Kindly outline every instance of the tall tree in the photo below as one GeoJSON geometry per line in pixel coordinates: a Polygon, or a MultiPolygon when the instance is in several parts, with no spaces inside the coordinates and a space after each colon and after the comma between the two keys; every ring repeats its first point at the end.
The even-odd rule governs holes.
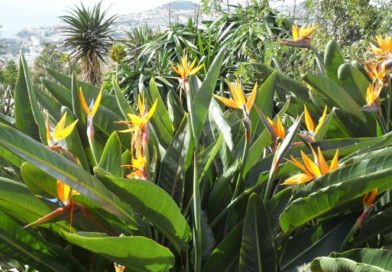
{"type": "Polygon", "coordinates": [[[66,37],[65,42],[66,49],[70,50],[70,55],[74,62],[80,61],[84,79],[93,84],[99,84],[101,81],[101,62],[105,62],[105,56],[107,55],[112,43],[112,38],[110,34],[113,32],[112,25],[116,18],[116,16],[107,17],[107,10],[102,10],[101,1],[92,8],[86,8],[82,3],[70,11],[68,15],[61,16],[61,19],[67,24],[64,28],[64,33],[66,37]]]}

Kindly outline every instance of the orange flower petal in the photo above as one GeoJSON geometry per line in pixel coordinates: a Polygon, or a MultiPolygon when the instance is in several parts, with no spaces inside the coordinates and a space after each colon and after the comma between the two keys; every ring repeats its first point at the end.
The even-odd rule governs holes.
{"type": "Polygon", "coordinates": [[[71,191],[72,191],[71,187],[59,180],[57,180],[57,198],[65,205],[68,203],[71,195],[71,191]]]}
{"type": "Polygon", "coordinates": [[[314,176],[306,174],[307,173],[299,173],[301,174],[297,174],[291,177],[286,179],[282,184],[283,185],[293,185],[304,184],[309,182],[314,179],[314,176]]]}
{"type": "Polygon", "coordinates": [[[235,101],[234,100],[225,98],[225,97],[214,95],[214,97],[225,105],[225,106],[233,108],[241,109],[241,105],[240,105],[235,101]]]}
{"type": "Polygon", "coordinates": [[[318,153],[317,160],[319,168],[321,171],[321,172],[323,175],[329,173],[330,169],[326,161],[322,152],[321,151],[320,146],[318,149],[318,153]]]}
{"type": "Polygon", "coordinates": [[[251,93],[246,103],[246,108],[248,113],[249,113],[254,103],[257,93],[257,83],[256,83],[253,88],[251,93]]]}
{"type": "Polygon", "coordinates": [[[374,189],[374,190],[370,192],[365,194],[362,199],[362,204],[363,202],[364,207],[369,208],[373,205],[374,202],[378,192],[378,189],[374,189]]]}
{"type": "Polygon", "coordinates": [[[339,150],[337,149],[333,158],[330,165],[330,171],[333,171],[337,169],[338,168],[338,164],[339,150]]]}
{"type": "Polygon", "coordinates": [[[312,133],[314,133],[314,124],[311,116],[306,106],[307,105],[304,105],[305,121],[306,126],[308,131],[312,133]]]}
{"type": "Polygon", "coordinates": [[[87,115],[90,115],[90,110],[88,105],[87,104],[83,94],[82,88],[80,88],[79,93],[79,100],[82,107],[84,111],[87,115]]]}
{"type": "Polygon", "coordinates": [[[321,176],[321,172],[319,168],[313,161],[308,158],[306,154],[302,151],[301,150],[301,155],[305,166],[309,171],[311,173],[315,176],[317,177],[321,176]]]}
{"type": "Polygon", "coordinates": [[[322,126],[326,118],[327,114],[327,106],[325,106],[324,109],[323,113],[319,120],[318,119],[318,124],[315,129],[314,131],[314,135],[315,133],[316,135],[322,126]]]}
{"type": "Polygon", "coordinates": [[[311,175],[311,173],[307,170],[305,166],[292,156],[291,155],[291,159],[290,162],[295,166],[301,170],[303,172],[309,175],[311,175]]]}

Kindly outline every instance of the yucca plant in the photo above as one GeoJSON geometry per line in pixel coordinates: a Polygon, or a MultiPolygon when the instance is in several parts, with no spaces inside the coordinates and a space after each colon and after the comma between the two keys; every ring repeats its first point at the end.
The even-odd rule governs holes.
{"type": "Polygon", "coordinates": [[[81,62],[81,67],[84,74],[84,79],[93,84],[97,84],[101,82],[101,62],[105,62],[105,58],[107,55],[112,44],[112,40],[111,35],[113,30],[112,25],[116,17],[112,16],[108,17],[107,10],[102,10],[102,3],[100,2],[92,8],[86,8],[81,2],[80,6],[77,6],[66,15],[60,17],[65,24],[63,31],[66,37],[64,44],[65,48],[70,51],[71,58],[76,62],[80,60],[81,62]]]}
{"type": "MultiPolygon", "coordinates": [[[[183,58],[180,65],[172,63],[181,76],[170,91],[162,90],[152,77],[147,87],[142,84],[133,104],[129,105],[115,77],[112,82],[113,90],[108,90],[78,81],[75,75],[67,77],[49,68],[48,72],[57,82],[43,79],[44,91],[32,86],[24,57],[20,58],[20,72],[15,92],[15,125],[0,123],[0,155],[13,175],[0,177],[0,252],[20,262],[41,271],[180,271],[327,271],[391,271],[390,198],[392,167],[391,135],[381,124],[379,112],[359,111],[366,102],[366,93],[361,90],[371,83],[365,72],[341,61],[337,44],[332,42],[327,48],[320,74],[304,76],[312,89],[261,64],[253,64],[266,79],[248,88],[239,81],[226,80],[222,93],[215,94],[226,54],[224,47],[207,67],[204,79],[199,78],[200,69],[193,57],[183,58]]],[[[375,99],[369,106],[389,112],[388,103],[375,99]]]]}

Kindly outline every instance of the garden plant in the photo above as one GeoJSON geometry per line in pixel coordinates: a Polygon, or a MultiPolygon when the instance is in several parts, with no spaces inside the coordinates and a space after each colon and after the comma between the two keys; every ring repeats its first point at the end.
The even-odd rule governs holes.
{"type": "MultiPolygon", "coordinates": [[[[207,55],[189,49],[189,44],[180,50],[176,47],[168,51],[166,70],[169,80],[149,74],[149,78],[133,82],[131,89],[125,86],[130,78],[119,83],[119,70],[111,74],[110,83],[96,85],[80,81],[77,74],[65,75],[49,67],[46,71],[51,79],[42,79],[42,87],[33,85],[24,55],[20,55],[18,77],[14,92],[14,116],[1,117],[0,126],[0,253],[34,271],[279,271],[392,271],[391,201],[392,177],[392,86],[390,79],[392,60],[392,37],[385,35],[376,37],[368,50],[369,58],[352,63],[345,60],[336,41],[330,40],[322,53],[312,44],[312,36],[317,30],[317,25],[299,26],[293,23],[290,38],[286,35],[276,36],[280,47],[304,51],[315,64],[317,69],[296,80],[250,55],[235,56],[231,41],[207,50],[207,55]],[[236,77],[232,64],[237,57],[251,66],[253,78],[236,77]],[[137,91],[130,96],[129,92],[136,87],[137,91]]],[[[124,55],[112,51],[111,55],[120,63],[124,55]]]]}

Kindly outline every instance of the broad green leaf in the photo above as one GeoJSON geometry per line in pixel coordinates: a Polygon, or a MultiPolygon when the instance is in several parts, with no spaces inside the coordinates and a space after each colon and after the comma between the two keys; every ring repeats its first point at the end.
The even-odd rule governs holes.
{"type": "Polygon", "coordinates": [[[349,259],[343,258],[319,257],[314,260],[311,264],[310,269],[313,272],[322,272],[326,271],[337,272],[387,272],[384,269],[374,266],[362,263],[358,263],[349,259]]]}
{"type": "Polygon", "coordinates": [[[110,176],[106,176],[105,185],[111,190],[119,196],[122,200],[127,202],[132,208],[149,221],[161,232],[168,238],[178,250],[185,247],[191,236],[190,229],[186,220],[176,203],[168,193],[154,183],[147,181],[121,178],[110,176]]]}
{"type": "MultiPolygon", "coordinates": [[[[79,81],[76,82],[76,84],[72,82],[72,78],[61,73],[51,68],[47,68],[46,71],[62,85],[66,89],[70,97],[73,85],[78,85],[76,86],[82,88],[86,99],[90,100],[97,97],[99,90],[97,87],[87,83],[79,81]]],[[[114,105],[117,105],[115,96],[111,95],[107,93],[104,93],[101,104],[101,106],[104,106],[112,111],[118,115],[121,115],[121,111],[114,105]]],[[[67,105],[68,107],[72,108],[71,106],[67,105]]],[[[79,92],[79,89],[76,91],[79,92]]]]}
{"type": "Polygon", "coordinates": [[[392,271],[392,251],[388,249],[382,249],[365,248],[361,249],[355,249],[351,250],[341,253],[333,253],[329,256],[336,258],[346,258],[354,261],[360,263],[362,263],[378,267],[386,270],[387,271],[392,271]]]}
{"type": "Polygon", "coordinates": [[[170,135],[174,135],[174,128],[172,123],[171,123],[169,115],[159,91],[159,90],[155,82],[154,78],[151,78],[149,87],[152,103],[154,103],[157,99],[157,113],[156,115],[170,135]]]}
{"type": "Polygon", "coordinates": [[[193,100],[191,106],[191,119],[193,136],[197,143],[204,128],[204,124],[207,116],[209,107],[216,84],[220,71],[225,51],[223,48],[217,55],[214,60],[199,90],[193,100]]]}
{"type": "Polygon", "coordinates": [[[222,146],[223,142],[223,136],[221,135],[208,147],[207,147],[201,151],[198,155],[198,164],[200,164],[201,165],[197,168],[202,170],[198,176],[199,181],[201,181],[206,174],[211,165],[211,164],[220,150],[222,146]]]}
{"type": "Polygon", "coordinates": [[[61,104],[70,108],[72,108],[72,98],[70,90],[61,85],[55,83],[51,81],[44,79],[43,78],[42,82],[47,90],[49,91],[49,93],[53,95],[61,104]]]}
{"type": "Polygon", "coordinates": [[[169,271],[174,265],[175,260],[173,255],[169,249],[148,238],[140,236],[131,236],[109,237],[102,233],[83,233],[75,234],[66,232],[62,232],[62,234],[67,241],[104,257],[119,264],[126,266],[128,271],[138,271],[142,272],[147,271],[169,271]]]}
{"type": "Polygon", "coordinates": [[[85,271],[80,265],[71,267],[71,263],[67,263],[67,259],[64,255],[60,258],[54,254],[52,250],[48,245],[38,234],[34,234],[32,230],[25,229],[16,221],[4,213],[0,211],[0,252],[8,257],[15,259],[31,266],[32,268],[39,269],[39,271],[51,271],[55,272],[60,271],[85,271]]]}
{"type": "MultiPolygon", "coordinates": [[[[121,116],[116,113],[116,109],[118,111],[117,103],[114,97],[104,94],[103,101],[107,97],[111,97],[114,99],[108,99],[106,104],[111,105],[107,108],[102,101],[98,111],[94,118],[94,126],[100,130],[108,138],[112,132],[116,130],[124,129],[124,127],[116,123],[122,120],[121,116]],[[115,104],[110,104],[112,102],[115,104]]],[[[43,81],[49,92],[61,102],[65,106],[69,108],[75,109],[76,112],[80,106],[75,104],[75,99],[77,99],[76,103],[79,103],[79,91],[72,94],[70,89],[65,88],[62,86],[49,81],[43,81]]],[[[120,138],[123,145],[129,147],[129,137],[126,135],[121,135],[120,138]]],[[[84,93],[87,103],[92,100],[96,98],[96,96],[92,96],[90,97],[88,92],[84,93]]],[[[86,123],[84,116],[78,125],[79,128],[84,127],[80,124],[86,123]]],[[[82,116],[86,115],[79,109],[80,113],[79,120],[82,116]]],[[[75,85],[72,91],[75,92],[75,85]]]]}
{"type": "Polygon", "coordinates": [[[277,70],[270,67],[264,64],[253,64],[257,71],[256,75],[260,76],[262,78],[267,78],[272,75],[275,71],[277,74],[276,89],[280,97],[285,97],[289,93],[293,93],[297,96],[304,99],[309,99],[308,90],[305,86],[298,81],[291,78],[282,73],[277,70]]]}
{"type": "Polygon", "coordinates": [[[118,83],[117,79],[113,76],[112,79],[112,83],[116,98],[117,103],[120,110],[124,119],[128,119],[128,118],[127,114],[134,113],[133,109],[132,108],[129,103],[124,96],[123,92],[122,92],[118,83]]]}
{"type": "MultiPolygon", "coordinates": [[[[79,117],[83,116],[82,113],[83,110],[82,109],[81,104],[80,106],[79,91],[77,77],[75,73],[72,73],[71,84],[71,95],[72,111],[74,116],[79,117]]],[[[82,127],[80,123],[78,126],[78,127],[82,127]]]]}
{"type": "Polygon", "coordinates": [[[24,160],[17,156],[16,155],[5,148],[1,146],[0,147],[0,157],[2,158],[6,161],[19,168],[23,164],[24,160]]]}
{"type": "Polygon", "coordinates": [[[379,211],[374,215],[368,217],[360,229],[358,234],[355,238],[354,245],[359,246],[380,235],[380,234],[388,232],[392,227],[391,221],[392,219],[392,207],[390,207],[379,211]]]}
{"type": "Polygon", "coordinates": [[[122,175],[121,162],[121,145],[120,140],[117,133],[113,132],[111,136],[109,138],[106,144],[100,159],[99,163],[99,167],[110,173],[115,176],[121,177],[122,175]]]}
{"type": "Polygon", "coordinates": [[[112,193],[104,187],[100,181],[78,166],[60,155],[50,150],[45,146],[39,143],[15,129],[0,123],[0,145],[4,147],[47,173],[53,177],[60,180],[69,185],[80,193],[102,205],[107,211],[122,217],[126,219],[130,223],[135,224],[130,208],[122,202],[112,193]]]}
{"type": "Polygon", "coordinates": [[[233,268],[233,264],[237,261],[240,253],[241,238],[243,225],[243,220],[236,225],[216,247],[211,254],[205,263],[202,270],[204,272],[229,271],[230,271],[230,268],[233,268]]]}
{"type": "Polygon", "coordinates": [[[62,106],[54,97],[47,94],[47,92],[42,90],[38,89],[36,93],[38,102],[43,109],[47,111],[49,115],[53,117],[56,120],[60,120],[61,116],[61,112],[60,110],[62,106]]]}
{"type": "Polygon", "coordinates": [[[336,104],[328,106],[336,106],[348,113],[352,114],[359,118],[362,122],[366,120],[364,116],[363,112],[361,112],[361,106],[342,88],[336,83],[327,77],[314,75],[305,75],[304,80],[314,88],[325,96],[332,100],[336,104]]]}
{"type": "MultiPolygon", "coordinates": [[[[7,213],[21,220],[27,224],[32,222],[43,216],[53,211],[42,201],[33,195],[29,190],[23,183],[0,177],[0,206],[2,211],[7,213]]],[[[58,222],[50,225],[56,230],[62,227],[64,228],[67,226],[62,222],[58,222]]]]}
{"type": "Polygon", "coordinates": [[[252,194],[249,198],[244,222],[240,255],[240,271],[260,271],[258,272],[266,271],[270,272],[277,271],[277,258],[268,214],[266,208],[262,199],[255,194],[252,194]]]}
{"type": "Polygon", "coordinates": [[[166,190],[177,202],[177,203],[181,203],[182,201],[184,186],[184,179],[186,167],[186,157],[188,153],[190,148],[190,129],[188,125],[188,120],[187,115],[185,115],[181,124],[173,138],[172,142],[170,144],[167,148],[165,154],[162,159],[160,163],[158,178],[158,184],[166,190]]]}
{"type": "Polygon", "coordinates": [[[207,209],[208,215],[210,219],[214,219],[231,201],[232,193],[230,188],[230,184],[233,180],[236,175],[235,174],[238,170],[240,164],[237,160],[234,164],[225,171],[222,174],[214,183],[211,191],[209,196],[207,209]]]}
{"type": "Polygon", "coordinates": [[[31,192],[32,194],[46,197],[50,198],[57,197],[57,185],[56,179],[50,176],[46,173],[35,166],[27,162],[24,162],[20,169],[23,180],[31,192]]]}
{"type": "Polygon", "coordinates": [[[338,45],[335,40],[331,40],[327,45],[325,50],[324,57],[324,63],[326,75],[331,79],[338,83],[338,70],[340,66],[340,65],[344,64],[344,59],[341,53],[338,45]]]}
{"type": "Polygon", "coordinates": [[[333,219],[300,232],[296,233],[293,237],[288,240],[280,262],[280,268],[284,271],[292,271],[298,266],[311,262],[315,257],[328,255],[333,251],[339,251],[341,248],[354,223],[356,218],[352,216],[348,216],[342,220],[337,219],[333,219]]]}
{"type": "Polygon", "coordinates": [[[214,123],[220,132],[223,136],[225,142],[230,151],[234,150],[233,149],[233,144],[231,128],[227,121],[225,120],[224,115],[221,109],[215,99],[212,99],[210,106],[209,113],[209,119],[210,123],[214,123]]]}
{"type": "Polygon", "coordinates": [[[24,70],[23,59],[22,61],[23,56],[21,54],[19,64],[20,68],[19,69],[18,78],[16,84],[14,98],[15,96],[15,114],[16,126],[19,130],[36,139],[40,139],[40,134],[39,129],[35,121],[34,116],[33,109],[31,104],[32,102],[29,94],[31,91],[27,90],[31,87],[30,82],[27,82],[26,77],[29,72],[24,70]]]}
{"type": "Polygon", "coordinates": [[[365,105],[366,103],[365,96],[366,98],[366,91],[369,84],[370,83],[364,74],[356,68],[349,64],[344,64],[339,67],[338,76],[339,80],[342,86],[351,97],[360,105],[365,105]]]}

